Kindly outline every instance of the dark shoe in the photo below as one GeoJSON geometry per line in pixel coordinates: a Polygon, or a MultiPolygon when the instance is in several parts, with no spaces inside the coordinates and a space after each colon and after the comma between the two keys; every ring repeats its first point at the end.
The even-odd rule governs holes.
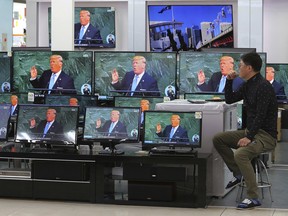
{"type": "Polygon", "coordinates": [[[232,188],[233,187],[239,184],[240,182],[241,184],[241,178],[243,177],[238,178],[236,177],[232,177],[234,178],[230,181],[229,182],[225,188],[226,189],[232,188]]]}
{"type": "Polygon", "coordinates": [[[261,206],[261,204],[259,200],[257,199],[247,199],[247,198],[243,200],[237,207],[237,209],[241,209],[239,210],[246,209],[251,209],[258,206],[261,206]]]}

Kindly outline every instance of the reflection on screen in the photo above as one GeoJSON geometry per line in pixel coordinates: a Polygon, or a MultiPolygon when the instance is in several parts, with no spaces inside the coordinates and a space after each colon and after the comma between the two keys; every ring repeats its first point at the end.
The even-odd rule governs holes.
{"type": "Polygon", "coordinates": [[[0,104],[0,140],[6,140],[7,138],[8,132],[8,128],[9,130],[8,126],[10,115],[10,105],[0,104]]]}

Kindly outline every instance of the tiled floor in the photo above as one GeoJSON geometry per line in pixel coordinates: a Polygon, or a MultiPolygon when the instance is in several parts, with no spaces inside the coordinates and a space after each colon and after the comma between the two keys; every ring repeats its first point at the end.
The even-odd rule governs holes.
{"type": "Polygon", "coordinates": [[[260,208],[249,210],[236,210],[235,208],[227,207],[221,207],[209,206],[207,209],[201,208],[196,209],[186,208],[152,207],[134,206],[112,205],[107,205],[83,203],[63,202],[29,200],[7,199],[0,199],[0,215],[3,216],[71,216],[93,216],[97,215],[106,216],[148,216],[187,216],[235,216],[282,216],[288,216],[288,209],[260,208]]]}

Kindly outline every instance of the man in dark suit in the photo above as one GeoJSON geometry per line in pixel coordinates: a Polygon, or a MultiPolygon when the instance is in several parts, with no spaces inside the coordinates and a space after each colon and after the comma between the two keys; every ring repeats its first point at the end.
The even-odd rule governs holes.
{"type": "Polygon", "coordinates": [[[74,27],[74,34],[75,44],[101,44],[103,43],[101,35],[99,30],[90,23],[90,12],[86,10],[81,10],[80,13],[80,23],[76,23],[74,27]]]}
{"type": "MultiPolygon", "coordinates": [[[[229,73],[230,72],[234,70],[234,60],[232,57],[228,56],[222,56],[220,59],[220,72],[213,73],[213,75],[212,76],[206,84],[205,80],[206,78],[203,70],[200,70],[198,74],[198,81],[197,86],[201,91],[212,92],[224,92],[224,88],[226,83],[226,77],[229,73]]],[[[233,80],[233,91],[235,91],[245,82],[239,77],[238,77],[233,80]]]]}
{"type": "Polygon", "coordinates": [[[277,97],[277,99],[280,99],[285,100],[286,98],[285,92],[284,90],[284,86],[278,82],[274,79],[275,75],[275,71],[273,67],[266,67],[266,80],[268,80],[272,85],[274,89],[275,93],[277,97]]]}
{"type": "Polygon", "coordinates": [[[166,126],[163,132],[162,129],[160,122],[156,126],[156,132],[157,136],[161,138],[163,140],[168,142],[185,143],[189,142],[189,140],[187,130],[180,126],[180,116],[175,114],[171,116],[171,125],[166,126]]]}
{"type": "Polygon", "coordinates": [[[110,120],[106,121],[102,127],[101,124],[102,126],[101,118],[97,119],[96,124],[96,131],[101,134],[99,135],[106,136],[107,136],[119,138],[125,138],[128,136],[126,126],[120,121],[119,120],[120,116],[120,112],[117,110],[112,110],[110,116],[110,120]]]}
{"type": "Polygon", "coordinates": [[[63,135],[63,129],[62,125],[58,122],[56,120],[56,110],[51,108],[48,108],[46,112],[46,119],[41,121],[37,124],[35,118],[30,119],[30,128],[31,132],[35,135],[35,138],[41,138],[52,139],[61,140],[61,138],[63,135]]]}
{"type": "Polygon", "coordinates": [[[76,92],[73,78],[72,78],[62,70],[63,63],[63,59],[62,56],[58,55],[52,55],[50,58],[50,70],[48,70],[44,71],[40,77],[41,78],[37,78],[38,73],[36,68],[35,66],[31,67],[30,71],[31,79],[30,77],[30,82],[34,88],[40,88],[49,89],[48,91],[44,91],[44,93],[53,94],[76,94],[76,92]]]}
{"type": "Polygon", "coordinates": [[[121,82],[119,80],[119,75],[116,69],[115,68],[112,72],[112,86],[115,88],[113,89],[125,91],[125,95],[130,96],[134,96],[138,95],[145,96],[160,96],[160,93],[158,87],[157,81],[145,71],[146,67],[146,59],[142,56],[135,56],[133,59],[133,71],[127,72],[121,82]]]}
{"type": "Polygon", "coordinates": [[[11,105],[11,114],[9,115],[14,116],[18,114],[18,96],[16,95],[11,95],[10,99],[11,105]]]}

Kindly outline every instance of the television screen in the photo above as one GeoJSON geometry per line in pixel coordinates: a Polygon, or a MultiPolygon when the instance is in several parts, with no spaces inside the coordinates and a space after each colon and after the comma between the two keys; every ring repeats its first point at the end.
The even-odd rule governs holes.
{"type": "MultiPolygon", "coordinates": [[[[221,81],[221,74],[229,71],[233,68],[238,72],[238,67],[240,60],[240,56],[245,53],[218,53],[210,52],[180,52],[179,61],[179,84],[180,94],[200,92],[209,92],[213,93],[218,92],[223,92],[223,88],[219,88],[221,87],[220,79],[221,81]],[[198,76],[200,74],[204,75],[204,81],[201,81],[198,76]],[[220,59],[224,59],[223,60],[224,65],[220,67],[220,59]],[[233,65],[230,63],[234,61],[233,65]]],[[[237,90],[244,82],[239,76],[233,82],[233,90],[237,90]]],[[[259,54],[263,61],[263,64],[260,72],[265,77],[266,53],[259,53],[259,54]]]]}
{"type": "Polygon", "coordinates": [[[45,105],[34,105],[19,105],[19,108],[17,118],[17,125],[16,129],[15,142],[35,144],[50,144],[51,146],[56,145],[72,145],[77,144],[77,139],[78,107],[67,106],[45,105]]]}
{"type": "MultiPolygon", "coordinates": [[[[115,7],[75,7],[74,22],[75,23],[74,28],[74,43],[75,47],[92,48],[116,48],[115,18],[115,7]],[[83,32],[81,26],[85,26],[83,32]]],[[[48,15],[49,37],[49,44],[51,44],[51,8],[48,8],[48,15]]]]}
{"type": "Polygon", "coordinates": [[[0,75],[1,73],[0,80],[0,85],[1,89],[0,92],[10,92],[11,90],[10,78],[11,74],[11,58],[7,56],[1,56],[0,59],[0,75]]]}
{"type": "Polygon", "coordinates": [[[0,140],[7,140],[8,133],[9,127],[8,128],[10,116],[10,110],[11,106],[7,104],[0,104],[0,140]]]}
{"type": "Polygon", "coordinates": [[[144,133],[143,148],[148,149],[155,147],[166,146],[171,148],[176,147],[184,147],[199,148],[201,147],[202,117],[202,112],[183,112],[161,111],[148,111],[143,114],[145,115],[144,122],[144,133]]]}
{"type": "Polygon", "coordinates": [[[10,93],[0,93],[0,104],[8,104],[12,103],[10,102],[10,98],[12,94],[10,93]]]}
{"type": "Polygon", "coordinates": [[[204,47],[234,47],[233,24],[233,8],[231,4],[223,5],[217,5],[148,5],[148,12],[149,33],[150,43],[150,50],[159,52],[168,51],[176,51],[183,50],[183,51],[200,49],[204,47]]]}
{"type": "Polygon", "coordinates": [[[85,141],[100,141],[100,142],[118,141],[123,140],[127,142],[135,142],[139,140],[139,134],[140,136],[139,128],[140,112],[140,108],[124,107],[90,107],[86,107],[84,128],[83,139],[85,141]]]}
{"type": "Polygon", "coordinates": [[[65,89],[71,92],[70,86],[74,84],[77,94],[92,94],[92,81],[93,59],[93,52],[89,51],[29,51],[19,50],[13,52],[13,80],[12,87],[15,92],[27,92],[35,87],[30,83],[30,71],[31,67],[35,66],[39,78],[43,73],[43,80],[34,88],[42,89],[49,89],[50,76],[49,78],[45,72],[45,76],[43,71],[50,70],[50,55],[58,55],[62,56],[63,60],[63,67],[62,69],[65,74],[61,74],[56,80],[53,88],[56,91],[50,91],[53,93],[59,93],[60,92],[64,94],[66,93],[65,89]]]}
{"type": "Polygon", "coordinates": [[[94,52],[95,62],[95,93],[99,93],[99,95],[107,95],[144,96],[168,96],[172,99],[176,97],[176,85],[175,81],[176,77],[176,52],[168,53],[137,52],[136,52],[94,52]],[[135,74],[139,74],[138,81],[134,75],[135,74]],[[137,85],[134,85],[134,81],[136,81],[137,85]],[[142,71],[146,72],[142,75],[142,71]],[[112,78],[114,81],[112,84],[112,78]]]}
{"type": "Polygon", "coordinates": [[[71,96],[67,95],[55,95],[47,94],[49,95],[45,95],[45,104],[50,105],[62,105],[79,106],[79,113],[82,115],[84,115],[86,106],[97,106],[98,97],[97,96],[83,95],[75,95],[71,96]]]}
{"type": "Polygon", "coordinates": [[[287,104],[288,102],[287,96],[288,94],[288,82],[287,84],[288,79],[287,72],[288,68],[288,64],[280,63],[281,64],[268,63],[266,69],[266,78],[272,85],[276,94],[278,103],[283,104],[287,104]]]}
{"type": "Polygon", "coordinates": [[[155,110],[155,107],[157,103],[162,103],[163,101],[163,97],[131,97],[119,96],[115,96],[115,106],[118,107],[140,107],[141,113],[141,117],[140,121],[141,125],[142,126],[144,122],[144,111],[149,110],[155,110]]]}

